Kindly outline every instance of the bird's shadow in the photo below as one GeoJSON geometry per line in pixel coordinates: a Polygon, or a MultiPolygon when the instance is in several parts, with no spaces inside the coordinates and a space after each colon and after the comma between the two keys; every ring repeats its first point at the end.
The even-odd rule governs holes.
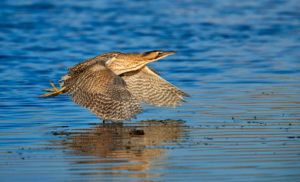
{"type": "MultiPolygon", "coordinates": [[[[63,133],[54,133],[54,135],[63,135],[62,139],[59,144],[71,150],[66,154],[73,156],[90,156],[98,162],[101,163],[107,163],[108,158],[110,163],[114,160],[118,163],[122,161],[126,163],[126,165],[112,165],[109,167],[116,169],[135,170],[142,171],[147,170],[149,166],[149,161],[153,158],[161,157],[166,151],[161,149],[169,149],[182,142],[182,136],[186,134],[185,129],[187,128],[182,120],[174,120],[169,119],[165,120],[143,120],[132,124],[114,123],[104,123],[98,124],[88,129],[77,129],[71,132],[63,133]],[[171,147],[166,144],[173,143],[171,147]]],[[[76,163],[89,163],[90,159],[86,161],[80,160],[76,163]]]]}

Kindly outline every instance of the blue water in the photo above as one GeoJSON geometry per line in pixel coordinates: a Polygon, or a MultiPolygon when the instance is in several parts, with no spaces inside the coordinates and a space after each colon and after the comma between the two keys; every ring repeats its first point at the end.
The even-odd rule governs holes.
{"type": "Polygon", "coordinates": [[[174,1],[138,1],[98,0],[77,1],[65,0],[61,1],[45,0],[1,0],[0,5],[0,142],[0,181],[188,181],[300,181],[300,8],[300,2],[296,0],[266,0],[254,1],[248,0],[174,1]],[[179,53],[151,64],[163,77],[191,95],[183,105],[175,109],[144,106],[147,110],[131,122],[126,122],[122,125],[104,124],[88,110],[76,105],[66,95],[45,99],[37,98],[45,88],[50,88],[49,80],[57,81],[67,72],[69,67],[77,63],[100,54],[113,51],[130,52],[143,52],[157,49],[177,51],[179,53]],[[137,130],[144,130],[144,135],[131,134],[137,130]]]}

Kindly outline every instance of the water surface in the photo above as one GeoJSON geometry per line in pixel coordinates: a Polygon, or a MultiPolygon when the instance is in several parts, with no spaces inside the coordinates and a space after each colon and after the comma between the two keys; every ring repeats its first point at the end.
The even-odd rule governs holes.
{"type": "Polygon", "coordinates": [[[300,181],[300,81],[299,58],[300,26],[299,1],[264,0],[258,1],[218,0],[206,2],[190,1],[131,1],[105,0],[71,1],[5,0],[0,2],[1,7],[0,16],[0,62],[0,175],[2,181],[212,181],[300,181]],[[163,77],[191,95],[183,105],[176,108],[161,108],[145,105],[146,111],[135,120],[121,124],[103,123],[88,110],[77,105],[64,95],[47,99],[38,99],[44,88],[49,88],[49,80],[55,81],[65,74],[70,66],[99,54],[112,51],[139,52],[158,49],[179,51],[179,53],[149,65],[160,73],[163,77]]]}

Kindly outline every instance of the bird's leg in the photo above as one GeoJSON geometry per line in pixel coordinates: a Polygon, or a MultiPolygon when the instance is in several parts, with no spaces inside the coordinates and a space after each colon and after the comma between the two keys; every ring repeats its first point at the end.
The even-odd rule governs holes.
{"type": "Polygon", "coordinates": [[[56,90],[56,93],[59,89],[58,90],[52,81],[50,81],[50,84],[53,88],[55,92],[56,90]]]}
{"type": "MultiPolygon", "coordinates": [[[[51,80],[50,83],[53,88],[54,89],[45,89],[42,91],[53,92],[60,90],[58,89],[57,88],[53,83],[51,80]]],[[[60,80],[58,81],[61,88],[63,88],[64,84],[64,82],[63,82],[60,80]]]]}
{"type": "Polygon", "coordinates": [[[58,90],[52,81],[50,81],[50,85],[54,88],[52,89],[45,89],[42,91],[53,92],[60,90],[59,89],[58,90]]]}
{"type": "Polygon", "coordinates": [[[57,88],[51,80],[50,83],[53,88],[54,89],[44,89],[44,91],[47,91],[52,93],[45,94],[38,97],[50,97],[59,95],[64,93],[64,91],[66,88],[67,87],[63,87],[62,88],[63,84],[62,85],[60,81],[59,83],[61,87],[60,89],[57,88]]]}

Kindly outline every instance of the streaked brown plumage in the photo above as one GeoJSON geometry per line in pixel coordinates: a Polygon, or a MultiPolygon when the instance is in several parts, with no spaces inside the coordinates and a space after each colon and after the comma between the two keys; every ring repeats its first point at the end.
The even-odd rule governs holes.
{"type": "Polygon", "coordinates": [[[172,51],[151,51],[143,53],[127,53],[113,52],[100,55],[82,62],[70,68],[68,74],[61,78],[64,80],[61,89],[58,89],[51,83],[54,89],[44,89],[53,93],[43,95],[40,97],[46,97],[55,96],[64,93],[71,95],[71,99],[76,103],[91,110],[102,120],[120,121],[135,118],[137,113],[140,113],[143,109],[140,103],[143,102],[159,106],[168,106],[174,107],[180,105],[180,101],[184,101],[183,96],[187,97],[190,96],[179,89],[159,76],[157,72],[145,65],[172,54],[176,53],[172,51]]]}

